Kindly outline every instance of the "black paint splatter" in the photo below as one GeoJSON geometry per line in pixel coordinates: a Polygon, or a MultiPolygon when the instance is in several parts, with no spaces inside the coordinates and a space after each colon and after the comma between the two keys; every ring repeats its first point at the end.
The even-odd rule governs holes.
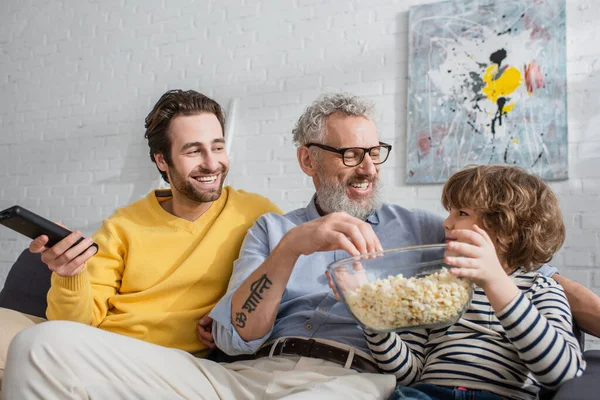
{"type": "Polygon", "coordinates": [[[498,121],[498,125],[502,127],[502,117],[504,113],[503,109],[506,104],[507,100],[503,97],[499,97],[497,101],[498,109],[493,119],[492,120],[491,127],[491,131],[494,136],[495,134],[495,127],[496,121],[498,121]]]}
{"type": "Polygon", "coordinates": [[[544,153],[543,149],[539,154],[535,161],[534,162],[531,167],[534,167],[537,163],[542,157],[544,153]]]}
{"type": "MultiPolygon", "coordinates": [[[[492,162],[495,152],[496,146],[494,145],[493,144],[492,148],[490,156],[487,164],[492,164],[492,162]]],[[[492,144],[494,141],[494,140],[492,137],[492,144]]]]}
{"type": "MultiPolygon", "coordinates": [[[[534,167],[537,163],[542,157],[544,153],[544,152],[543,148],[539,154],[536,159],[531,166],[532,167],[534,167]]],[[[542,139],[544,135],[543,131],[541,134],[540,132],[540,137],[542,137],[542,139]]]]}
{"type": "Polygon", "coordinates": [[[490,59],[491,62],[498,64],[499,68],[504,59],[506,58],[507,54],[506,50],[505,49],[501,49],[495,52],[496,53],[491,54],[490,59]]]}
{"type": "Polygon", "coordinates": [[[481,135],[482,134],[477,128],[471,121],[467,121],[467,123],[476,133],[481,135]]]}

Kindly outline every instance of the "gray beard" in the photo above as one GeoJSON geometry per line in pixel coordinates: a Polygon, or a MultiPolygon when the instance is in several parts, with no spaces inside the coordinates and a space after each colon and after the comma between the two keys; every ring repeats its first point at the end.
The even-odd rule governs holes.
{"type": "Polygon", "coordinates": [[[344,212],[354,217],[363,221],[376,210],[380,208],[382,204],[381,197],[381,188],[377,177],[371,182],[372,186],[372,192],[367,202],[362,204],[349,198],[346,193],[346,185],[341,185],[336,182],[331,182],[320,175],[320,186],[317,191],[317,204],[322,211],[327,214],[334,212],[344,212]]]}

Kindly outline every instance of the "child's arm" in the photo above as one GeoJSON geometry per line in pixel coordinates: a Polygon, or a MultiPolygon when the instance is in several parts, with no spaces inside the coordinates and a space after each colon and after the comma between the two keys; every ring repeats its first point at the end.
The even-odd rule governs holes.
{"type": "Polygon", "coordinates": [[[522,292],[509,304],[496,314],[506,332],[508,338],[517,349],[522,360],[540,383],[547,388],[554,389],[558,387],[565,381],[581,375],[585,368],[585,362],[576,339],[572,332],[572,318],[567,299],[561,286],[553,280],[545,277],[539,277],[531,288],[533,294],[530,301],[522,292]]]}
{"type": "Polygon", "coordinates": [[[425,347],[428,337],[428,332],[424,329],[420,329],[397,333],[378,334],[365,331],[365,337],[372,355],[380,368],[385,373],[394,374],[401,385],[408,385],[415,382],[420,376],[423,368],[425,347]]]}
{"type": "Polygon", "coordinates": [[[450,242],[447,248],[465,257],[446,257],[446,261],[449,265],[459,267],[451,270],[453,274],[471,279],[484,290],[511,343],[517,348],[521,359],[541,384],[549,388],[556,388],[563,382],[581,374],[586,367],[580,349],[572,333],[571,314],[563,289],[554,280],[540,277],[532,289],[534,294],[530,302],[504,272],[496,254],[493,243],[487,233],[475,225],[472,230],[457,230],[452,232],[453,237],[457,238],[462,242],[450,242]]]}

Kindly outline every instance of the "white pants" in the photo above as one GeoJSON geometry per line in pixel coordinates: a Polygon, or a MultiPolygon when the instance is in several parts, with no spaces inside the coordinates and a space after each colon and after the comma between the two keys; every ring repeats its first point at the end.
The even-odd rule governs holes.
{"type": "Polygon", "coordinates": [[[26,328],[41,322],[45,321],[45,319],[30,315],[21,313],[10,309],[0,308],[0,399],[1,397],[1,384],[4,372],[7,353],[10,344],[13,338],[20,332],[26,328]]]}
{"type": "Polygon", "coordinates": [[[224,364],[196,358],[184,351],[167,348],[76,323],[59,321],[41,324],[27,329],[15,337],[9,349],[2,394],[5,400],[66,399],[228,399],[236,400],[251,399],[387,399],[395,388],[395,376],[389,375],[359,373],[334,363],[318,359],[299,357],[281,356],[224,364]]]}

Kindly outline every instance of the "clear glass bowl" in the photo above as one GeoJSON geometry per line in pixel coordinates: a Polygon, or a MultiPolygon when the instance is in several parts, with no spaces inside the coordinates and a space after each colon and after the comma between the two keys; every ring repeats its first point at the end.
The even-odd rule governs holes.
{"type": "Polygon", "coordinates": [[[387,332],[420,328],[434,328],[451,325],[460,319],[470,304],[474,288],[470,281],[449,274],[450,266],[444,263],[445,244],[407,247],[388,250],[378,253],[348,258],[330,264],[327,268],[340,299],[361,326],[373,332],[387,332]]]}

